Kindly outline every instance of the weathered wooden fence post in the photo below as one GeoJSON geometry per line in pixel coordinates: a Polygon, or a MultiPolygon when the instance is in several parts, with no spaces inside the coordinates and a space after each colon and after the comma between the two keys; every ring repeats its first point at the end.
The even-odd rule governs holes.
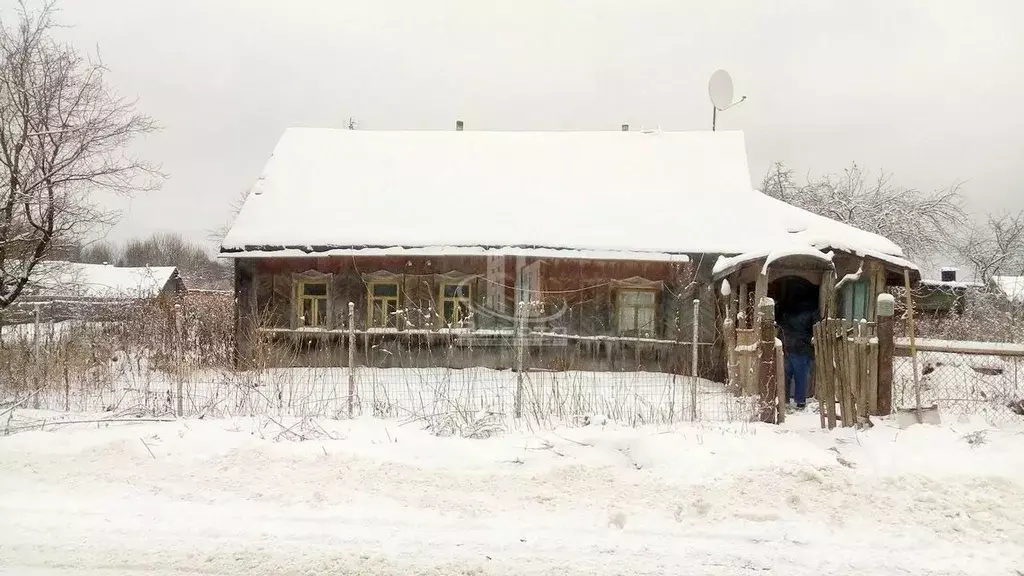
{"type": "MultiPolygon", "coordinates": [[[[348,371],[348,398],[347,405],[349,418],[353,417],[354,410],[353,406],[356,386],[355,371],[355,325],[354,321],[355,317],[354,306],[354,302],[348,302],[348,332],[347,336],[348,352],[348,359],[347,363],[348,371]]],[[[376,401],[374,401],[373,411],[376,415],[376,401]]]]}
{"type": "Polygon", "coordinates": [[[878,341],[877,394],[877,415],[889,415],[892,411],[892,396],[894,345],[894,322],[895,300],[892,295],[883,293],[878,296],[876,312],[876,333],[878,341]]]}
{"type": "Polygon", "coordinates": [[[758,371],[760,404],[760,421],[768,423],[776,423],[777,404],[776,400],[778,395],[777,390],[775,360],[775,304],[773,299],[766,296],[761,298],[758,307],[758,321],[760,336],[758,354],[760,366],[758,371]]]}
{"type": "Polygon", "coordinates": [[[782,342],[776,337],[774,353],[775,352],[776,396],[777,415],[776,420],[776,424],[783,424],[786,418],[787,390],[788,383],[785,376],[784,352],[782,342]]]}

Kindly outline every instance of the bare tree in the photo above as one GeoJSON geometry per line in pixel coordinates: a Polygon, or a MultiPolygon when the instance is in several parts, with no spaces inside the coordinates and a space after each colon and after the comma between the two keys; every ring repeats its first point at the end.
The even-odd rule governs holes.
{"type": "Polygon", "coordinates": [[[929,193],[899,186],[893,183],[892,174],[881,172],[874,178],[855,163],[840,174],[829,174],[815,180],[808,177],[804,184],[796,183],[792,171],[780,162],[775,162],[762,179],[761,192],[798,207],[886,237],[898,244],[911,256],[924,259],[946,246],[949,230],[965,221],[958,184],[929,193]]]}
{"type": "Polygon", "coordinates": [[[966,263],[973,269],[975,280],[987,283],[994,275],[1004,275],[1019,276],[1024,275],[1024,211],[1013,214],[988,215],[985,221],[962,228],[962,232],[951,234],[950,244],[959,261],[966,263]]]}
{"type": "Polygon", "coordinates": [[[186,240],[182,235],[175,233],[158,233],[144,239],[132,239],[125,243],[116,262],[122,266],[177,266],[188,286],[196,288],[227,288],[229,271],[227,266],[210,257],[203,245],[186,240]]]}
{"type": "Polygon", "coordinates": [[[35,12],[20,4],[13,22],[0,21],[0,311],[16,300],[33,274],[36,264],[58,248],[78,242],[91,231],[112,221],[116,214],[100,206],[92,196],[98,191],[126,194],[157,187],[162,179],[155,166],[128,155],[125,149],[133,139],[156,129],[153,119],[136,111],[135,103],[117,96],[105,81],[106,69],[98,59],[87,56],[53,38],[55,3],[51,0],[35,12]]]}
{"type": "Polygon", "coordinates": [[[207,236],[208,240],[219,245],[223,242],[235,220],[238,216],[245,202],[249,195],[249,190],[245,190],[238,194],[230,205],[231,215],[225,223],[209,232],[207,236]]]}

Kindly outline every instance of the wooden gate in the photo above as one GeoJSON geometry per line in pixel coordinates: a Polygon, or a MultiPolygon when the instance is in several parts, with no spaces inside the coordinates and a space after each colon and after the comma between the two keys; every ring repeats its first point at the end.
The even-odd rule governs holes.
{"type": "Polygon", "coordinates": [[[878,412],[878,341],[874,324],[863,321],[857,322],[832,318],[823,320],[814,326],[814,341],[816,384],[816,395],[819,401],[821,426],[833,429],[839,420],[846,427],[869,423],[869,415],[878,412]]]}

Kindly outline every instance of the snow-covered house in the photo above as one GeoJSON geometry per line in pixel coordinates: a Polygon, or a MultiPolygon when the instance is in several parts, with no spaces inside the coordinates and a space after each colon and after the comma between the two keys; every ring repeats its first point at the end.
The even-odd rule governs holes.
{"type": "Polygon", "coordinates": [[[175,266],[120,267],[103,264],[90,264],[60,261],[42,261],[35,266],[25,290],[20,297],[9,321],[24,320],[27,313],[39,304],[47,318],[53,319],[78,318],[96,318],[109,315],[118,306],[180,297],[186,288],[175,266]]]}
{"type": "Polygon", "coordinates": [[[985,287],[983,283],[961,280],[957,277],[959,270],[952,267],[945,267],[940,270],[940,279],[921,279],[914,295],[914,307],[921,314],[942,315],[952,313],[963,314],[970,296],[985,287]]]}
{"type": "MultiPolygon", "coordinates": [[[[722,378],[724,357],[720,327],[733,301],[732,315],[752,306],[756,294],[776,296],[780,301],[809,297],[827,279],[851,275],[837,299],[838,311],[854,318],[872,318],[874,297],[889,283],[902,282],[903,269],[918,272],[891,241],[768,198],[751,187],[743,135],[739,132],[612,131],[608,132],[363,131],[291,128],[282,136],[221,246],[221,255],[234,260],[240,358],[249,357],[256,333],[285,347],[316,345],[330,362],[345,363],[342,345],[351,301],[362,362],[378,365],[396,364],[394,348],[414,349],[436,337],[458,340],[474,350],[461,355],[461,364],[508,365],[510,358],[486,345],[489,340],[506,341],[513,330],[526,330],[537,339],[534,362],[548,361],[548,342],[603,349],[586,368],[613,367],[627,348],[631,368],[679,369],[680,343],[691,340],[693,300],[699,298],[700,366],[705,375],[722,378]],[[721,296],[720,280],[728,280],[729,296],[721,296]]],[[[296,355],[289,362],[309,362],[296,355]]]]}

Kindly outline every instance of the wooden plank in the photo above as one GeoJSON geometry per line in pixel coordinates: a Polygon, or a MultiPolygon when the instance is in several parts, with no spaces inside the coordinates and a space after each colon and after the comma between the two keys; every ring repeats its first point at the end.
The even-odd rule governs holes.
{"type": "Polygon", "coordinates": [[[824,377],[822,367],[824,356],[824,351],[821,344],[822,340],[821,329],[823,322],[817,322],[813,328],[813,338],[814,360],[815,372],[817,376],[816,398],[818,399],[820,428],[827,429],[826,408],[824,393],[825,384],[821,381],[824,377]]]}
{"type": "Polygon", "coordinates": [[[851,381],[850,376],[850,359],[849,344],[846,334],[847,325],[845,321],[839,320],[836,324],[835,334],[837,366],[837,383],[839,387],[837,393],[841,409],[841,419],[843,427],[849,427],[853,425],[852,410],[850,404],[851,393],[850,388],[851,381]]]}
{"type": "Polygon", "coordinates": [[[829,393],[830,402],[829,409],[830,428],[834,429],[839,423],[839,404],[837,403],[839,386],[838,379],[838,375],[840,363],[838,359],[837,344],[835,337],[835,333],[836,329],[834,320],[830,322],[826,336],[829,342],[829,351],[831,362],[830,366],[826,367],[830,370],[829,393]]]}
{"type": "Polygon", "coordinates": [[[842,347],[838,334],[841,329],[841,323],[838,319],[830,321],[828,338],[830,343],[832,357],[834,366],[832,379],[833,385],[833,392],[836,406],[837,418],[837,425],[843,425],[843,393],[842,374],[845,364],[841,351],[842,347]]]}
{"type": "Polygon", "coordinates": [[[827,359],[825,367],[827,374],[828,385],[827,396],[829,400],[828,404],[829,428],[834,429],[837,425],[838,415],[836,402],[839,385],[837,381],[838,367],[838,363],[836,351],[835,330],[834,321],[830,318],[823,328],[823,337],[826,348],[827,359]]]}
{"type": "Polygon", "coordinates": [[[849,416],[846,420],[846,425],[852,427],[858,423],[857,416],[857,364],[856,344],[853,337],[850,336],[853,326],[853,322],[847,322],[844,326],[843,340],[845,345],[847,362],[846,404],[849,416]]]}
{"type": "Polygon", "coordinates": [[[849,359],[846,354],[846,339],[843,335],[843,321],[837,320],[833,325],[833,330],[831,330],[831,340],[836,347],[835,351],[836,365],[836,397],[839,407],[839,420],[841,425],[846,426],[849,412],[846,406],[846,383],[849,378],[849,359]]]}
{"type": "Polygon", "coordinates": [[[834,429],[837,425],[837,418],[836,395],[837,386],[836,379],[836,361],[833,320],[829,319],[822,328],[822,336],[826,354],[824,368],[826,376],[824,380],[826,384],[825,396],[827,400],[827,411],[828,429],[834,429]]]}

